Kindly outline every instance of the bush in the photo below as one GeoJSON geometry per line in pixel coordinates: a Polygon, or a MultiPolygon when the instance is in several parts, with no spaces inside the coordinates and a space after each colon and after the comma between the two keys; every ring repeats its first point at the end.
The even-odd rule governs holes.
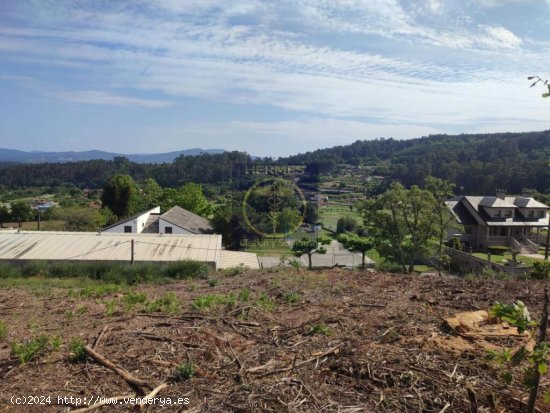
{"type": "Polygon", "coordinates": [[[336,232],[339,234],[347,232],[353,232],[356,230],[357,226],[357,222],[353,217],[349,216],[345,216],[338,219],[336,232]]]}
{"type": "Polygon", "coordinates": [[[0,263],[0,278],[15,278],[21,276],[21,274],[20,270],[16,267],[10,264],[6,263],[0,263]]]}
{"type": "Polygon", "coordinates": [[[197,279],[195,278],[207,279],[209,270],[206,265],[200,262],[196,261],[181,261],[167,264],[162,268],[162,275],[169,278],[182,279],[197,279]]]}
{"type": "Polygon", "coordinates": [[[533,269],[528,273],[529,278],[542,280],[550,278],[550,261],[534,261],[533,264],[533,269]]]}
{"type": "Polygon", "coordinates": [[[35,359],[39,356],[46,352],[49,344],[49,337],[45,335],[41,335],[36,338],[27,342],[18,343],[16,342],[12,343],[11,355],[17,357],[22,364],[29,362],[35,359]]]}
{"type": "Polygon", "coordinates": [[[180,364],[177,368],[175,373],[175,377],[177,380],[184,381],[190,380],[194,375],[194,366],[192,362],[187,362],[180,364]]]}
{"type": "Polygon", "coordinates": [[[509,252],[509,247],[507,246],[502,246],[496,245],[498,246],[490,246],[487,248],[488,252],[494,255],[503,255],[508,252],[509,252]]]}
{"type": "Polygon", "coordinates": [[[85,345],[83,341],[79,338],[73,338],[69,344],[68,348],[70,353],[69,357],[71,361],[76,362],[80,362],[85,360],[86,358],[86,353],[84,349],[85,345]]]}

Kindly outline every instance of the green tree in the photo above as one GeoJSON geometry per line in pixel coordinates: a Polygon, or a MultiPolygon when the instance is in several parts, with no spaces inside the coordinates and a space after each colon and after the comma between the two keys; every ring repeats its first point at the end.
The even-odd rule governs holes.
{"type": "Polygon", "coordinates": [[[455,185],[441,179],[430,176],[425,178],[425,189],[429,191],[432,195],[433,207],[433,211],[436,218],[435,226],[438,242],[438,255],[442,255],[443,246],[447,233],[447,229],[456,221],[445,204],[445,201],[452,196],[455,185]]]}
{"type": "Polygon", "coordinates": [[[434,201],[433,196],[429,191],[420,189],[416,185],[407,190],[400,183],[395,183],[390,186],[390,189],[373,200],[369,200],[361,207],[365,217],[365,222],[375,242],[377,251],[384,257],[398,263],[404,271],[412,272],[417,259],[431,257],[437,245],[437,228],[435,224],[438,221],[433,209],[434,201]]]}
{"type": "Polygon", "coordinates": [[[367,236],[361,236],[357,234],[348,232],[338,235],[338,241],[341,242],[346,249],[352,252],[358,252],[362,254],[362,263],[361,267],[365,269],[365,259],[366,253],[374,247],[374,241],[371,237],[367,236]]]}
{"type": "Polygon", "coordinates": [[[89,208],[72,208],[64,211],[64,218],[65,222],[64,227],[66,231],[96,231],[100,228],[105,225],[102,215],[98,210],[89,208]]]}
{"type": "Polygon", "coordinates": [[[222,235],[223,246],[231,250],[241,250],[243,242],[251,237],[254,238],[255,234],[249,229],[242,214],[242,210],[241,203],[233,200],[229,200],[225,203],[217,207],[211,220],[211,224],[213,228],[214,233],[222,235]]]}
{"type": "Polygon", "coordinates": [[[109,179],[104,187],[101,200],[104,207],[108,208],[119,218],[128,216],[136,212],[139,208],[139,198],[137,186],[132,178],[128,175],[123,175],[119,174],[113,176],[109,179]]]}
{"type": "Polygon", "coordinates": [[[10,219],[10,213],[7,207],[3,205],[1,205],[0,208],[0,227],[4,227],[4,223],[8,222],[10,219]]]}
{"type": "Polygon", "coordinates": [[[19,227],[21,228],[22,222],[32,220],[33,216],[32,208],[27,204],[23,202],[19,201],[11,204],[11,219],[18,222],[19,227]]]}
{"type": "Polygon", "coordinates": [[[304,237],[301,240],[295,241],[292,247],[292,251],[296,257],[300,257],[305,254],[308,256],[308,268],[311,269],[312,267],[312,256],[315,254],[326,254],[326,250],[325,245],[330,244],[331,240],[326,237],[321,237],[314,239],[309,239],[304,237]]]}
{"type": "Polygon", "coordinates": [[[152,178],[147,178],[144,182],[142,186],[142,199],[143,209],[150,209],[160,205],[163,195],[163,190],[161,186],[152,178]]]}
{"type": "Polygon", "coordinates": [[[196,214],[207,218],[212,215],[213,209],[204,194],[201,185],[192,183],[188,183],[177,189],[169,188],[165,188],[163,192],[160,204],[163,211],[165,211],[176,205],[196,214]]]}
{"type": "Polygon", "coordinates": [[[319,218],[319,211],[317,203],[312,202],[308,202],[305,207],[305,212],[304,221],[309,224],[313,225],[318,222],[319,218]]]}

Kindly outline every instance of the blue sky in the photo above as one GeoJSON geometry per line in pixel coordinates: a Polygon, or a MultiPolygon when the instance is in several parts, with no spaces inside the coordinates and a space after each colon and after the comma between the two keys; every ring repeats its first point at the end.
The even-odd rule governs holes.
{"type": "Polygon", "coordinates": [[[47,151],[100,149],[127,153],[160,152],[196,147],[241,150],[257,155],[279,156],[379,137],[411,138],[437,133],[467,133],[550,129],[550,100],[541,99],[542,88],[529,89],[528,75],[550,76],[550,0],[230,0],[137,0],[127,1],[95,0],[0,0],[0,147],[47,151]]]}

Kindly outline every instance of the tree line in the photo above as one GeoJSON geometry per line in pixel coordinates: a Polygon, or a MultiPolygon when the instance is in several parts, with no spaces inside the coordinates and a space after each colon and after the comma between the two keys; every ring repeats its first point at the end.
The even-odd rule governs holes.
{"type": "Polygon", "coordinates": [[[518,193],[525,188],[530,188],[544,194],[550,194],[550,131],[542,132],[456,135],[437,135],[409,140],[381,139],[358,141],[353,144],[324,149],[279,159],[254,159],[242,152],[227,152],[220,154],[205,154],[197,156],[180,156],[173,163],[157,164],[138,164],[121,157],[110,161],[99,160],[65,163],[33,164],[0,164],[0,186],[11,189],[34,186],[54,186],[69,182],[80,188],[102,188],[108,179],[115,174],[128,174],[138,183],[152,177],[162,187],[179,187],[189,182],[202,184],[205,192],[221,193],[228,190],[237,191],[244,190],[250,186],[253,177],[246,175],[246,164],[299,164],[307,166],[302,182],[315,182],[318,175],[330,172],[340,163],[372,165],[372,174],[385,177],[388,183],[397,181],[408,187],[423,182],[426,177],[433,176],[456,184],[455,193],[474,194],[494,193],[495,188],[505,188],[510,192],[518,193]]]}

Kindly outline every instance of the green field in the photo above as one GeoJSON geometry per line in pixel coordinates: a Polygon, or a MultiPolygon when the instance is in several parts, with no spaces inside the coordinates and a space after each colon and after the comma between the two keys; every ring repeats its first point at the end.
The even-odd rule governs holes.
{"type": "Polygon", "coordinates": [[[330,231],[335,232],[337,227],[337,222],[339,218],[346,216],[351,216],[356,220],[358,224],[362,224],[363,220],[362,215],[355,211],[350,211],[348,207],[340,206],[327,206],[319,208],[319,213],[320,221],[323,223],[323,227],[330,231]]]}

